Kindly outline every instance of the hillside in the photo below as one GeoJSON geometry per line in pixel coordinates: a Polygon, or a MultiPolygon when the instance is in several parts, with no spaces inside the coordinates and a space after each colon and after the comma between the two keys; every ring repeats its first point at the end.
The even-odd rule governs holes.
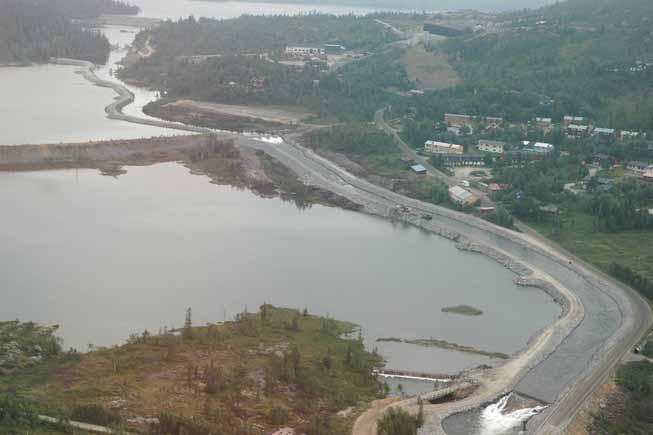
{"type": "Polygon", "coordinates": [[[111,0],[0,0],[0,62],[16,62],[47,61],[49,57],[66,57],[86,60],[98,63],[104,63],[110,51],[109,41],[102,35],[84,30],[79,24],[75,24],[72,20],[96,17],[103,13],[116,13],[133,14],[138,12],[138,8],[111,0]]]}
{"type": "MultiPolygon", "coordinates": [[[[356,325],[295,310],[263,305],[258,313],[240,313],[234,321],[193,328],[190,308],[183,329],[152,334],[147,331],[131,336],[126,345],[96,349],[82,355],[75,352],[57,353],[0,378],[0,433],[25,433],[29,429],[42,428],[35,414],[61,415],[79,421],[142,433],[222,435],[248,435],[266,433],[288,426],[298,429],[299,433],[334,435],[349,432],[360,405],[383,396],[385,389],[371,372],[382,364],[381,359],[365,350],[361,339],[343,338],[357,329],[356,325]]],[[[30,345],[33,340],[29,336],[24,341],[30,345]]]]}
{"type": "Polygon", "coordinates": [[[572,0],[531,12],[510,14],[503,17],[502,32],[454,38],[432,47],[433,51],[445,53],[463,80],[462,85],[454,90],[433,97],[444,105],[472,113],[490,113],[523,122],[535,116],[546,116],[558,119],[567,114],[590,116],[606,126],[637,129],[646,129],[652,126],[653,101],[650,97],[653,90],[653,64],[653,43],[650,21],[653,17],[653,2],[642,0],[572,0]]]}

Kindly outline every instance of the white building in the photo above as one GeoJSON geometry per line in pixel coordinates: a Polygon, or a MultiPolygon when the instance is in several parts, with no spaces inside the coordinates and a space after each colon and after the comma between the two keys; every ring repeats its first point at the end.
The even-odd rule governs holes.
{"type": "Polygon", "coordinates": [[[483,139],[478,141],[478,150],[484,152],[494,153],[499,154],[503,154],[505,150],[506,143],[500,141],[484,140],[483,139]]]}
{"type": "Polygon", "coordinates": [[[537,153],[546,154],[551,153],[555,149],[554,145],[546,143],[538,142],[534,142],[524,141],[523,144],[526,149],[537,153]]]}
{"type": "Polygon", "coordinates": [[[325,55],[326,51],[324,48],[314,47],[287,46],[285,50],[286,54],[294,56],[304,56],[325,55]]]}
{"type": "Polygon", "coordinates": [[[425,152],[433,154],[463,154],[464,150],[464,147],[460,145],[445,143],[444,142],[430,141],[430,140],[425,142],[424,148],[425,152]]]}
{"type": "Polygon", "coordinates": [[[472,193],[466,190],[459,186],[454,186],[449,189],[449,195],[451,200],[457,204],[465,206],[466,205],[471,205],[476,203],[477,199],[472,193]]]}

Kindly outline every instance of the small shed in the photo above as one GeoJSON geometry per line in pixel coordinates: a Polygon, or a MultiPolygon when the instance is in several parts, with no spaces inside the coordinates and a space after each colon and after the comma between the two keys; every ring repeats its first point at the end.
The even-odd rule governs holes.
{"type": "Polygon", "coordinates": [[[411,166],[411,170],[415,173],[419,175],[425,175],[427,172],[426,168],[422,165],[420,164],[415,165],[411,166]]]}

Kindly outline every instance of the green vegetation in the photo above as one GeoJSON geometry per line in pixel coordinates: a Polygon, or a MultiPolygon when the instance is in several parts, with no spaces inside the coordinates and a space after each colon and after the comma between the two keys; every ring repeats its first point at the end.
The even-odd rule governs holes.
{"type": "Polygon", "coordinates": [[[650,62],[653,51],[653,41],[650,37],[650,18],[653,14],[653,4],[648,0],[602,1],[570,0],[548,8],[505,16],[502,23],[508,31],[481,36],[453,38],[433,47],[434,51],[446,53],[465,83],[451,91],[434,95],[429,101],[439,100],[439,107],[445,106],[451,112],[501,116],[511,120],[527,122],[535,116],[546,116],[558,119],[567,114],[579,114],[592,117],[604,125],[624,128],[645,129],[650,127],[650,114],[653,108],[649,95],[652,90],[650,77],[652,70],[630,71],[639,62],[650,62]]]}
{"type": "Polygon", "coordinates": [[[400,408],[390,408],[379,420],[377,423],[377,435],[416,435],[419,427],[418,419],[400,408]]]}
{"type": "Polygon", "coordinates": [[[342,418],[335,415],[342,409],[381,397],[384,391],[371,372],[382,364],[381,358],[365,351],[362,341],[342,338],[356,329],[356,325],[289,309],[277,308],[267,304],[257,313],[241,312],[234,321],[198,327],[192,326],[192,311],[186,311],[184,327],[178,331],[163,330],[157,334],[144,333],[131,336],[126,345],[94,350],[84,355],[61,355],[49,362],[0,378],[0,397],[18,391],[41,413],[70,418],[122,428],[124,415],[157,416],[161,424],[156,433],[249,434],[255,431],[277,429],[279,425],[290,425],[305,433],[338,434],[348,432],[355,417],[342,418]]]}
{"type": "Polygon", "coordinates": [[[511,357],[505,353],[497,352],[491,352],[477,349],[470,346],[466,346],[442,340],[430,338],[428,339],[404,339],[393,337],[389,337],[387,338],[378,338],[376,342],[390,342],[411,344],[426,347],[436,347],[444,349],[480,355],[486,356],[491,358],[504,359],[508,359],[511,357]]]}
{"type": "Polygon", "coordinates": [[[375,111],[389,100],[401,98],[390,89],[408,90],[412,86],[400,61],[402,51],[398,49],[380,50],[388,43],[396,40],[397,36],[370,16],[336,16],[320,14],[309,14],[298,16],[246,16],[230,20],[190,19],[166,23],[136,37],[141,45],[148,37],[155,50],[154,55],[128,65],[121,73],[123,78],[140,81],[158,89],[170,99],[186,98],[223,103],[301,106],[327,120],[371,120],[375,111]],[[311,60],[301,69],[281,63],[286,45],[309,45],[322,46],[330,43],[342,45],[349,49],[366,52],[368,56],[348,62],[334,72],[321,60],[311,60]],[[186,56],[207,55],[213,56],[203,61],[190,62],[186,56]],[[258,80],[263,80],[264,86],[252,86],[258,80]]]}
{"type": "Polygon", "coordinates": [[[618,435],[622,434],[645,435],[653,432],[653,416],[650,411],[653,407],[653,364],[646,361],[629,363],[619,368],[616,377],[616,382],[619,387],[619,391],[611,395],[608,400],[607,406],[596,415],[589,428],[592,433],[604,435],[618,435]]]}
{"type": "Polygon", "coordinates": [[[31,322],[23,323],[16,321],[0,322],[0,375],[5,374],[10,374],[14,372],[37,364],[46,359],[51,358],[60,353],[61,349],[61,342],[54,334],[57,329],[57,326],[49,327],[43,327],[31,322]]]}
{"type": "Polygon", "coordinates": [[[108,40],[99,33],[84,30],[80,24],[72,23],[72,19],[92,18],[104,13],[137,13],[139,9],[114,0],[0,0],[0,62],[28,62],[32,61],[45,62],[51,57],[60,57],[86,60],[96,63],[106,63],[110,49],[108,40]]]}
{"type": "Polygon", "coordinates": [[[447,313],[451,313],[469,316],[479,316],[483,314],[482,310],[466,305],[457,305],[459,306],[445,307],[440,311],[447,313]]]}
{"type": "Polygon", "coordinates": [[[304,136],[304,144],[313,149],[343,154],[358,165],[353,171],[376,182],[384,183],[393,190],[414,198],[438,204],[447,204],[449,200],[447,186],[435,178],[429,177],[422,177],[411,173],[408,164],[402,161],[402,155],[392,137],[367,124],[348,124],[335,127],[318,129],[311,132],[304,136]]]}

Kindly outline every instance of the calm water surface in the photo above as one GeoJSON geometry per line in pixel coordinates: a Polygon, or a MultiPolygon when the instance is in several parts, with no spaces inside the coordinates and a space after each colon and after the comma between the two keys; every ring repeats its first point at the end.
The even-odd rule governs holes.
{"type": "MultiPolygon", "coordinates": [[[[205,177],[192,175],[178,164],[162,164],[149,167],[134,167],[117,180],[90,170],[19,173],[0,173],[0,227],[0,319],[16,318],[61,324],[66,345],[84,349],[89,342],[100,346],[119,342],[135,331],[182,325],[185,307],[192,306],[196,325],[231,318],[246,306],[253,310],[264,302],[300,308],[360,323],[371,349],[377,337],[438,338],[509,354],[524,346],[529,336],[555,319],[560,310],[543,292],[515,287],[510,273],[484,257],[457,251],[451,242],[418,230],[356,213],[316,205],[306,211],[276,199],[264,200],[247,191],[211,185],[205,177]],[[483,310],[485,315],[473,318],[441,313],[442,306],[470,304],[483,310]]],[[[377,346],[392,367],[416,370],[453,371],[488,361],[479,356],[391,343],[377,346]]]]}

